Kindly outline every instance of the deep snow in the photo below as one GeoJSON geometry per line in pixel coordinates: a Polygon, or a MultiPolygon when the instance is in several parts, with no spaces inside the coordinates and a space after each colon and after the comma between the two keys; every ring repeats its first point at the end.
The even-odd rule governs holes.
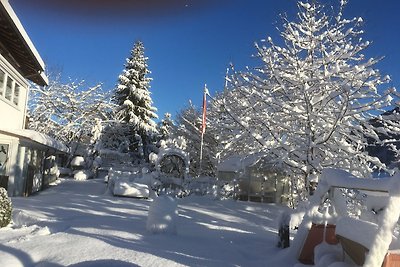
{"type": "Polygon", "coordinates": [[[71,179],[61,179],[59,184],[28,198],[17,197],[12,199],[14,208],[12,224],[0,230],[0,267],[33,266],[284,266],[294,266],[290,259],[281,258],[278,263],[271,260],[277,253],[281,254],[282,250],[276,247],[277,241],[277,219],[284,208],[277,205],[227,200],[215,200],[205,197],[189,197],[177,200],[178,210],[178,217],[176,221],[176,234],[155,234],[146,230],[147,215],[152,200],[117,197],[113,197],[107,192],[106,185],[101,179],[78,181],[71,179]]]}

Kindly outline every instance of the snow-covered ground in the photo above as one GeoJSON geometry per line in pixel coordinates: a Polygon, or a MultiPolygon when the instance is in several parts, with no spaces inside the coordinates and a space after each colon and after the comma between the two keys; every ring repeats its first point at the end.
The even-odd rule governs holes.
{"type": "Polygon", "coordinates": [[[277,247],[277,219],[284,208],[277,205],[227,200],[214,200],[204,197],[190,197],[177,200],[179,216],[176,221],[176,234],[166,233],[155,234],[146,230],[148,212],[153,200],[137,199],[111,196],[106,189],[106,184],[100,179],[81,181],[70,179],[61,179],[59,184],[28,198],[13,198],[13,223],[7,227],[0,229],[0,266],[8,267],[29,266],[208,266],[294,266],[290,259],[275,261],[271,259],[283,251],[277,247]]]}

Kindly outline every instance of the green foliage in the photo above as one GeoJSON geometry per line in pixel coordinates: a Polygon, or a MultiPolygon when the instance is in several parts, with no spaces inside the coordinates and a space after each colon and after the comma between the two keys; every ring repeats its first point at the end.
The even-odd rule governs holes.
{"type": "Polygon", "coordinates": [[[4,188],[0,188],[0,228],[3,227],[7,226],[11,221],[12,208],[12,204],[10,199],[8,196],[7,192],[4,188]]]}

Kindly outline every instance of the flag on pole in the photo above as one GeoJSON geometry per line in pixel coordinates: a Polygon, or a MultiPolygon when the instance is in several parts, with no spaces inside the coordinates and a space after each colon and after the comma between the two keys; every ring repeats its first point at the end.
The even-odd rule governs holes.
{"type": "Polygon", "coordinates": [[[206,95],[208,91],[206,85],[205,85],[203,97],[203,101],[202,114],[202,121],[201,134],[204,134],[205,133],[206,125],[206,95]]]}

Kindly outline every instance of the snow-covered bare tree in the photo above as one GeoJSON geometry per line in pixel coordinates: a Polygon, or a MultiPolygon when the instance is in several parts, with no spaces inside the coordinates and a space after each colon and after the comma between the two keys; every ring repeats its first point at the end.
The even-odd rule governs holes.
{"type": "MultiPolygon", "coordinates": [[[[230,90],[225,90],[212,97],[212,101],[210,101],[208,112],[208,117],[209,127],[218,141],[217,144],[217,157],[223,160],[224,159],[232,155],[244,155],[260,151],[260,145],[256,138],[253,137],[248,126],[247,128],[241,126],[241,118],[236,116],[236,114],[240,114],[244,115],[249,110],[245,107],[237,103],[243,97],[238,90],[232,89],[230,90]]],[[[251,114],[254,116],[257,114],[251,114]]]]}
{"type": "Polygon", "coordinates": [[[144,155],[146,160],[148,160],[148,154],[147,147],[151,139],[151,135],[157,132],[156,125],[153,119],[157,118],[156,108],[152,106],[153,102],[151,98],[150,87],[150,82],[152,79],[148,77],[150,73],[147,62],[148,58],[144,54],[144,46],[142,42],[137,41],[132,49],[130,57],[126,59],[125,68],[119,78],[119,82],[114,93],[113,99],[117,106],[115,113],[116,119],[131,126],[132,132],[139,134],[141,136],[144,148],[144,155]]]}
{"type": "Polygon", "coordinates": [[[320,173],[323,168],[330,167],[342,168],[360,176],[369,177],[373,168],[387,168],[378,159],[369,155],[365,150],[368,138],[378,144],[383,143],[378,134],[384,127],[378,128],[369,123],[372,118],[389,107],[398,94],[394,88],[384,87],[389,81],[391,77],[382,75],[376,67],[381,58],[367,58],[364,53],[371,43],[362,39],[363,32],[361,28],[364,21],[360,18],[345,19],[342,14],[347,1],[342,0],[337,8],[328,9],[314,1],[298,2],[299,11],[296,19],[290,20],[284,17],[280,34],[281,40],[276,42],[270,37],[256,45],[257,56],[262,65],[251,71],[237,72],[231,76],[230,91],[228,96],[216,101],[227,114],[225,125],[231,133],[227,143],[245,143],[248,150],[268,152],[276,163],[281,164],[292,171],[293,181],[303,193],[310,178],[320,173]],[[231,126],[236,124],[236,129],[231,126]]]}
{"type": "Polygon", "coordinates": [[[202,114],[201,110],[197,109],[191,102],[190,105],[179,112],[176,118],[176,127],[173,133],[174,137],[180,137],[185,139],[186,143],[185,151],[189,156],[190,163],[189,168],[189,172],[191,176],[197,176],[200,174],[214,176],[216,172],[217,159],[216,158],[217,154],[215,150],[217,144],[212,131],[208,124],[204,136],[203,154],[202,165],[202,170],[200,170],[200,150],[201,136],[202,114]]]}
{"type": "Polygon", "coordinates": [[[62,82],[60,73],[55,75],[50,75],[50,81],[48,86],[40,87],[34,87],[30,89],[29,108],[30,120],[29,127],[38,131],[46,134],[64,142],[69,145],[74,142],[90,141],[91,131],[95,125],[97,120],[104,120],[109,118],[113,106],[110,102],[110,95],[102,90],[101,83],[94,86],[87,87],[84,81],[80,81],[76,82],[72,81],[67,83],[62,82]]]}

